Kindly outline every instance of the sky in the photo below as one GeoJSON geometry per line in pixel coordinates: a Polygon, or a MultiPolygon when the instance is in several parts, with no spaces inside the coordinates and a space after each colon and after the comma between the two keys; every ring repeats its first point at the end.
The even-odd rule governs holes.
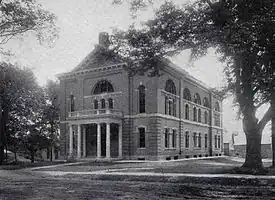
{"type": "MultiPolygon", "coordinates": [[[[112,0],[49,0],[36,0],[46,9],[54,13],[57,17],[57,25],[60,29],[59,39],[56,41],[55,46],[51,48],[39,45],[32,35],[26,37],[22,40],[15,40],[8,43],[7,47],[11,49],[14,54],[10,59],[33,69],[38,81],[40,85],[44,85],[48,79],[56,79],[56,74],[67,72],[74,68],[87,54],[93,50],[94,45],[98,43],[98,34],[101,32],[107,32],[111,33],[114,28],[122,29],[126,29],[130,24],[134,22],[131,17],[129,9],[127,5],[123,5],[115,6],[111,4],[112,0]]],[[[187,51],[173,58],[173,62],[179,66],[185,69],[198,79],[204,82],[211,87],[220,87],[226,82],[223,72],[222,64],[220,64],[214,51],[210,51],[208,55],[195,62],[193,67],[188,64],[188,53],[187,51]]],[[[237,108],[233,107],[232,98],[229,97],[223,101],[223,123],[227,133],[224,134],[224,141],[230,140],[232,132],[239,132],[238,136],[235,138],[236,144],[241,144],[245,143],[245,136],[242,130],[241,120],[236,120],[237,108]]],[[[153,9],[158,7],[158,5],[149,8],[149,11],[145,11],[138,14],[136,21],[143,21],[153,17],[153,9]]],[[[263,134],[263,143],[270,143],[270,132],[267,127],[263,134]]],[[[185,0],[177,0],[175,1],[183,3],[185,0]]]]}

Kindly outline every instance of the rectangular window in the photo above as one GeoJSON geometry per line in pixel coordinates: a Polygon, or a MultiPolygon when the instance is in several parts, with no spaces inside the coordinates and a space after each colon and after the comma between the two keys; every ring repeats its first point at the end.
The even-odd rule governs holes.
{"type": "Polygon", "coordinates": [[[189,135],[188,131],[186,131],[185,136],[185,147],[188,148],[189,148],[189,135]]]}
{"type": "Polygon", "coordinates": [[[140,127],[139,129],[138,127],[139,133],[139,148],[145,148],[145,128],[144,127],[140,127]]]}
{"type": "Polygon", "coordinates": [[[142,84],[140,87],[139,85],[139,112],[141,113],[145,113],[145,88],[142,84]]]}
{"type": "Polygon", "coordinates": [[[198,138],[198,147],[201,148],[201,133],[199,133],[198,138]]]}
{"type": "Polygon", "coordinates": [[[111,98],[108,99],[109,109],[113,109],[113,99],[111,98]]]}
{"type": "Polygon", "coordinates": [[[168,114],[168,99],[169,98],[165,97],[165,114],[168,114]]]}
{"type": "Polygon", "coordinates": [[[214,140],[215,144],[215,148],[217,148],[217,135],[215,135],[214,138],[215,142],[214,140]]]}
{"type": "Polygon", "coordinates": [[[222,147],[221,146],[221,139],[219,135],[218,137],[218,148],[222,147]]]}
{"type": "Polygon", "coordinates": [[[169,148],[169,129],[167,128],[165,128],[164,138],[165,136],[164,140],[165,138],[165,148],[169,148]]]}
{"type": "Polygon", "coordinates": [[[173,100],[169,99],[168,104],[168,114],[171,115],[172,115],[172,101],[173,100]]]}
{"type": "Polygon", "coordinates": [[[205,148],[209,147],[208,146],[208,136],[209,135],[205,134],[205,148]]]}
{"type": "Polygon", "coordinates": [[[193,133],[193,143],[194,147],[197,147],[197,133],[193,133]]]}
{"type": "Polygon", "coordinates": [[[175,148],[176,148],[177,138],[176,131],[177,130],[173,129],[172,136],[172,147],[175,148]]]}
{"type": "Polygon", "coordinates": [[[177,100],[173,99],[173,116],[176,116],[176,101],[177,100]]]}

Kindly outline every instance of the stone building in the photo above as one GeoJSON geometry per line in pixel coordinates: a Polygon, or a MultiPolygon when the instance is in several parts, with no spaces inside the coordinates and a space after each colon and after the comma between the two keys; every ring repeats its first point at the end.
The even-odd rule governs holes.
{"type": "Polygon", "coordinates": [[[61,149],[60,156],[67,158],[72,157],[81,158],[85,157],[104,158],[143,159],[149,160],[174,159],[194,157],[217,156],[223,154],[223,139],[221,98],[202,83],[190,75],[186,71],[166,60],[162,61],[162,71],[160,76],[150,77],[146,75],[138,75],[130,76],[127,70],[127,64],[109,49],[108,35],[101,33],[99,37],[99,43],[91,53],[72,71],[59,75],[61,91],[61,109],[60,124],[61,149]]]}

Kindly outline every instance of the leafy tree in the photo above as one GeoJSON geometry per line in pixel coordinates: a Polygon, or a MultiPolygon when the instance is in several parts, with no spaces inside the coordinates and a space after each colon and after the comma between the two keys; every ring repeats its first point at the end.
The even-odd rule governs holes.
{"type": "MultiPolygon", "coordinates": [[[[0,11],[1,15],[0,24],[0,46],[6,43],[10,40],[17,37],[21,37],[28,33],[34,32],[37,38],[41,42],[46,42],[50,44],[53,41],[58,37],[58,29],[55,24],[56,20],[56,16],[53,14],[43,9],[43,7],[39,4],[37,4],[35,0],[0,0],[0,11]]],[[[4,48],[1,48],[3,53],[4,48]]]]}
{"type": "MultiPolygon", "coordinates": [[[[270,0],[264,1],[221,0],[213,2],[209,0],[199,0],[181,7],[176,6],[172,3],[164,3],[155,14],[155,18],[146,22],[141,30],[132,26],[127,32],[117,31],[114,36],[114,50],[131,62],[135,60],[141,60],[140,65],[134,65],[134,70],[140,71],[146,71],[150,70],[154,74],[159,74],[160,66],[158,63],[163,57],[168,57],[185,49],[191,49],[193,60],[205,54],[210,47],[214,47],[221,56],[221,60],[227,63],[225,70],[227,77],[229,90],[234,94],[242,117],[243,125],[247,140],[246,158],[243,167],[258,171],[262,169],[261,150],[261,137],[263,128],[271,118],[271,109],[270,107],[261,120],[257,119],[255,114],[258,108],[265,103],[269,102],[274,99],[270,95],[274,88],[274,74],[273,70],[274,56],[274,27],[274,2],[270,0]]],[[[140,0],[129,1],[136,4],[139,2],[145,3],[150,1],[140,0]]]]}
{"type": "MultiPolygon", "coordinates": [[[[1,126],[2,130],[1,139],[1,151],[7,145],[8,131],[12,134],[8,137],[14,139],[20,135],[17,134],[24,134],[28,128],[28,124],[33,123],[32,120],[37,114],[44,100],[43,93],[42,89],[38,85],[35,79],[34,75],[32,71],[28,69],[23,69],[13,65],[5,63],[1,63],[0,66],[1,85],[4,87],[0,91],[0,104],[2,105],[1,120],[1,126]]],[[[3,161],[4,156],[2,152],[2,161],[3,161]]]]}
{"type": "Polygon", "coordinates": [[[50,143],[50,158],[52,162],[52,149],[53,147],[57,148],[58,144],[58,140],[59,120],[59,95],[58,97],[59,91],[59,85],[58,83],[51,80],[48,80],[47,84],[44,90],[45,90],[46,104],[44,105],[43,116],[43,122],[45,126],[45,130],[48,134],[48,136],[50,143]]]}
{"type": "MultiPolygon", "coordinates": [[[[34,33],[40,43],[45,43],[52,44],[58,36],[59,29],[56,26],[56,19],[55,15],[43,9],[41,5],[37,4],[35,0],[0,0],[0,13],[1,17],[0,22],[0,54],[10,53],[3,47],[9,40],[17,38],[21,38],[29,33],[34,33]]],[[[6,99],[7,88],[14,87],[20,87],[20,80],[17,79],[17,77],[13,77],[13,71],[19,70],[11,67],[6,63],[1,63],[0,70],[0,94],[1,98],[0,103],[0,165],[3,161],[4,155],[4,145],[7,141],[6,132],[10,108],[9,104],[5,104],[10,100],[6,99]]],[[[13,91],[13,93],[17,93],[13,91]]]]}

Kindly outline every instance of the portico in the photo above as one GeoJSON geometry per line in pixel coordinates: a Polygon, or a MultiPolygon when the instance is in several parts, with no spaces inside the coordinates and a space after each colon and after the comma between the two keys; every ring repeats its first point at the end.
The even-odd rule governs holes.
{"type": "Polygon", "coordinates": [[[102,119],[97,121],[86,121],[82,120],[78,121],[74,121],[69,123],[69,156],[72,157],[74,156],[74,149],[76,149],[76,155],[78,159],[87,157],[108,158],[116,157],[117,158],[122,158],[122,125],[121,121],[112,119],[102,119]],[[73,130],[77,130],[75,135],[73,130]],[[76,148],[74,148],[74,144],[76,144],[76,148]]]}

